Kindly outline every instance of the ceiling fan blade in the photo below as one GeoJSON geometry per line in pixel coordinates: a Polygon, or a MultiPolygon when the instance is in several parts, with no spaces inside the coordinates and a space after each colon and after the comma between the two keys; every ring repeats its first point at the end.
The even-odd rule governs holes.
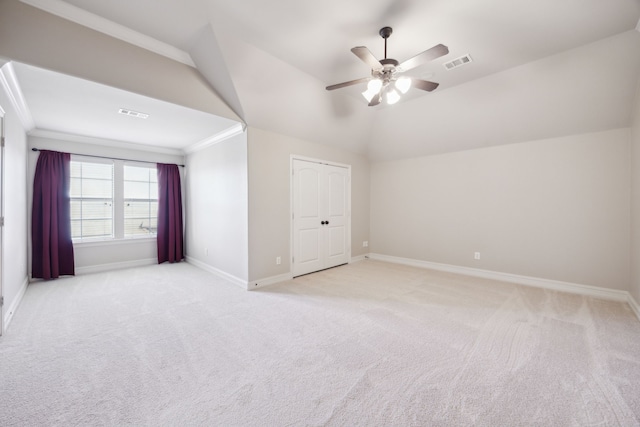
{"type": "Polygon", "coordinates": [[[351,51],[370,67],[373,70],[379,70],[383,68],[383,66],[378,59],[376,59],[374,55],[369,51],[369,49],[363,46],[359,46],[351,49],[351,51]]]}
{"type": "Polygon", "coordinates": [[[365,77],[367,78],[362,78],[337,84],[331,85],[326,87],[326,91],[327,89],[328,91],[337,89],[357,84],[362,83],[368,82],[371,78],[369,77],[365,77]]]}
{"type": "Polygon", "coordinates": [[[373,97],[369,103],[368,106],[374,106],[380,104],[382,99],[382,90],[380,90],[380,92],[373,97]]]}
{"type": "Polygon", "coordinates": [[[401,72],[407,71],[425,63],[433,60],[445,55],[449,53],[448,47],[441,44],[435,46],[405,61],[399,65],[396,69],[401,72]]]}
{"type": "Polygon", "coordinates": [[[436,83],[424,80],[416,79],[412,79],[412,86],[419,89],[431,92],[432,91],[436,89],[439,85],[439,83],[436,83]]]}

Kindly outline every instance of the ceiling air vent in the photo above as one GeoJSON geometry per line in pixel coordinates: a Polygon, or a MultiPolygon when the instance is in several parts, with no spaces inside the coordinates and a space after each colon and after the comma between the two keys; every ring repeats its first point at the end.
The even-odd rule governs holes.
{"type": "Polygon", "coordinates": [[[148,118],[149,116],[148,114],[131,110],[121,108],[118,112],[121,114],[139,118],[144,119],[148,118]]]}
{"type": "Polygon", "coordinates": [[[472,58],[471,58],[470,54],[467,54],[450,61],[443,64],[446,69],[449,70],[456,68],[469,63],[472,62],[472,58]]]}

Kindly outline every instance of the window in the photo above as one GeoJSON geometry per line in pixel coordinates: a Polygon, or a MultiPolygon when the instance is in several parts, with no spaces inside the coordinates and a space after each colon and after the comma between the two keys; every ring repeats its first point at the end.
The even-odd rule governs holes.
{"type": "Polygon", "coordinates": [[[158,190],[156,165],[143,165],[117,160],[102,161],[86,157],[72,155],[70,191],[71,199],[71,217],[72,239],[76,242],[91,240],[134,238],[155,236],[157,231],[158,190]]]}
{"type": "Polygon", "coordinates": [[[113,223],[114,165],[110,163],[96,163],[71,161],[70,166],[71,227],[72,238],[76,239],[113,237],[113,223]]]}
{"type": "Polygon", "coordinates": [[[124,165],[124,237],[132,237],[151,234],[155,235],[157,231],[158,193],[157,173],[156,168],[128,166],[124,165]]]}

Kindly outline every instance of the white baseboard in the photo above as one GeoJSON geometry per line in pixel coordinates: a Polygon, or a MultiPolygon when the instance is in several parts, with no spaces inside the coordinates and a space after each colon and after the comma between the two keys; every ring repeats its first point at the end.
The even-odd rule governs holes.
{"type": "Polygon", "coordinates": [[[129,268],[139,267],[157,264],[157,258],[151,258],[149,259],[145,259],[113,263],[101,264],[83,267],[75,268],[75,274],[78,275],[90,274],[129,268]]]}
{"type": "Polygon", "coordinates": [[[640,306],[636,300],[635,300],[631,294],[628,294],[628,299],[627,301],[632,310],[635,314],[638,319],[639,321],[640,319],[640,306]]]}
{"type": "Polygon", "coordinates": [[[352,263],[365,260],[366,259],[369,257],[369,254],[364,254],[359,256],[353,257],[352,256],[350,263],[352,263]]]}
{"type": "Polygon", "coordinates": [[[628,302],[630,297],[629,292],[586,285],[532,277],[466,267],[437,263],[378,254],[371,254],[368,256],[372,259],[436,270],[489,279],[508,282],[523,285],[582,295],[602,299],[624,302],[628,302]]]}
{"type": "Polygon", "coordinates": [[[289,272],[284,274],[256,280],[249,283],[249,290],[252,290],[271,285],[281,282],[293,279],[293,275],[289,272]]]}
{"type": "MultiPolygon", "coordinates": [[[[249,290],[252,290],[275,284],[281,282],[293,279],[293,274],[290,272],[279,275],[261,279],[256,280],[249,283],[249,290]]],[[[353,257],[350,259],[349,263],[352,263],[365,260],[368,256],[368,254],[364,254],[359,256],[353,257]]]]}
{"type": "Polygon", "coordinates": [[[6,332],[7,329],[11,321],[23,298],[27,288],[29,281],[28,275],[23,281],[20,288],[18,293],[14,299],[4,315],[3,324],[3,329],[2,333],[6,332]]]}
{"type": "Polygon", "coordinates": [[[201,269],[211,273],[232,283],[235,285],[239,286],[246,290],[249,288],[248,282],[242,279],[223,271],[218,269],[203,262],[194,258],[187,256],[186,259],[187,262],[201,269]]]}

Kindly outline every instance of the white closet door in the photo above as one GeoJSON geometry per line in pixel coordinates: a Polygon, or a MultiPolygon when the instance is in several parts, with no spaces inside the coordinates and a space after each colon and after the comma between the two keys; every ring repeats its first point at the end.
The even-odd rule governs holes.
{"type": "Polygon", "coordinates": [[[296,276],[323,269],[322,246],[323,232],[322,216],[323,192],[322,165],[304,161],[295,160],[293,174],[293,221],[294,225],[293,234],[293,275],[296,276]]]}
{"type": "Polygon", "coordinates": [[[294,159],[293,167],[293,277],[343,264],[348,262],[348,210],[349,202],[348,198],[349,172],[347,168],[294,159]]]}
{"type": "Polygon", "coordinates": [[[324,227],[325,246],[324,251],[325,259],[324,268],[327,268],[347,263],[348,262],[347,229],[348,211],[347,213],[348,201],[347,202],[348,171],[346,168],[328,165],[323,165],[324,169],[325,191],[324,218],[327,223],[324,227]]]}

